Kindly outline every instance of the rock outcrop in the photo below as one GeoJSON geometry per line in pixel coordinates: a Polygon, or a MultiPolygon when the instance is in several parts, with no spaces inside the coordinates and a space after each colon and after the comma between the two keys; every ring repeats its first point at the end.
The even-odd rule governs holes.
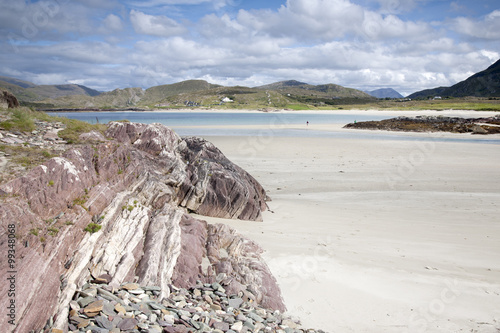
{"type": "Polygon", "coordinates": [[[9,92],[4,90],[0,90],[0,109],[14,108],[19,107],[20,104],[15,96],[9,92]]]}
{"type": "Polygon", "coordinates": [[[414,118],[402,116],[402,117],[393,118],[379,121],[369,121],[353,123],[345,125],[344,128],[379,130],[396,131],[421,132],[442,132],[461,133],[484,134],[496,134],[500,133],[500,116],[484,118],[469,118],[433,116],[418,116],[414,118]]]}
{"type": "MultiPolygon", "coordinates": [[[[276,281],[260,256],[261,248],[225,225],[212,225],[191,216],[189,212],[210,216],[256,220],[261,220],[261,211],[266,208],[265,192],[255,179],[231,162],[210,143],[198,138],[183,139],[163,125],[155,124],[150,125],[114,122],[110,124],[106,138],[96,134],[86,134],[94,143],[73,148],[33,169],[27,174],[0,186],[0,217],[2,225],[0,232],[0,245],[4,250],[7,246],[9,225],[15,225],[15,268],[10,270],[5,260],[0,263],[2,271],[15,270],[15,326],[10,325],[6,316],[1,316],[0,325],[16,332],[39,331],[50,320],[56,328],[67,330],[68,306],[76,290],[80,288],[92,277],[108,276],[112,285],[135,280],[144,285],[158,286],[162,291],[161,297],[167,297],[170,284],[185,288],[194,287],[198,281],[213,284],[221,273],[225,274],[224,284],[229,293],[249,293],[260,305],[281,311],[285,309],[276,281]]],[[[3,296],[0,305],[4,310],[10,300],[3,296]]],[[[0,293],[7,295],[9,286],[1,284],[0,293]]]]}

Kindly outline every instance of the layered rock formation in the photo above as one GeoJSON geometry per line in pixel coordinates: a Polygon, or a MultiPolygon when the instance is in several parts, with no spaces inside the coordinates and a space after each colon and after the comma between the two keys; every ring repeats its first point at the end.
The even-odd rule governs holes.
{"type": "MultiPolygon", "coordinates": [[[[250,292],[262,306],[283,311],[284,307],[276,281],[259,255],[261,250],[257,244],[243,237],[227,226],[210,224],[192,217],[189,212],[218,217],[261,220],[261,211],[266,208],[265,192],[255,179],[230,161],[212,144],[197,138],[183,139],[167,128],[158,124],[147,125],[115,122],[110,125],[105,138],[95,133],[86,135],[95,143],[73,148],[33,169],[28,174],[0,186],[0,217],[2,225],[0,232],[0,247],[6,249],[8,224],[15,224],[16,252],[16,310],[15,327],[8,324],[8,317],[0,316],[0,326],[22,333],[42,329],[48,320],[55,322],[54,327],[67,329],[68,306],[76,290],[91,278],[106,274],[114,284],[135,280],[142,284],[160,286],[164,297],[168,296],[169,283],[185,288],[194,287],[197,281],[212,283],[221,272],[226,274],[225,287],[230,293],[250,292]]],[[[7,262],[2,261],[0,265],[3,272],[9,271],[7,262]]],[[[7,295],[8,285],[2,283],[0,293],[7,295]]],[[[2,298],[0,306],[6,309],[8,298],[2,298]]]]}

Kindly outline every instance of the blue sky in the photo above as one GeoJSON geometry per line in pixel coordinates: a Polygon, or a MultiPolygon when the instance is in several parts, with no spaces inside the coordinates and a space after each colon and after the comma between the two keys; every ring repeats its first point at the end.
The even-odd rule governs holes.
{"type": "Polygon", "coordinates": [[[332,83],[363,90],[392,87],[405,95],[422,89],[452,85],[489,66],[500,58],[500,7],[497,0],[474,1],[410,0],[289,0],[285,1],[215,0],[46,0],[42,1],[0,0],[0,74],[43,84],[77,83],[103,91],[129,87],[147,87],[190,79],[203,79],[216,84],[255,86],[292,79],[314,84],[332,83]]]}

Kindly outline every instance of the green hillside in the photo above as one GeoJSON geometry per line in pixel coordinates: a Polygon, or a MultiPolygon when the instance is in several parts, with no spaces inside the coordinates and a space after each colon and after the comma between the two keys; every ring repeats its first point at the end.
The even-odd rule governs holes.
{"type": "Polygon", "coordinates": [[[140,103],[141,105],[156,104],[161,103],[169,97],[174,96],[180,94],[200,91],[207,90],[219,87],[219,85],[210,84],[206,81],[202,80],[188,80],[177,83],[157,86],[155,86],[150,88],[145,91],[145,94],[140,103]]]}
{"type": "Polygon", "coordinates": [[[9,91],[15,95],[20,102],[32,102],[41,101],[47,99],[53,99],[66,96],[80,95],[93,97],[98,96],[100,92],[84,86],[75,84],[53,85],[36,85],[30,82],[4,76],[0,76],[0,87],[9,91]]]}
{"type": "Polygon", "coordinates": [[[467,79],[456,84],[450,87],[442,87],[420,91],[407,96],[412,99],[419,98],[428,98],[437,96],[444,97],[466,97],[470,96],[475,97],[500,97],[500,60],[499,60],[485,70],[477,73],[467,79]]]}
{"type": "Polygon", "coordinates": [[[106,92],[94,97],[86,95],[73,95],[61,97],[54,99],[47,99],[40,102],[44,104],[44,108],[48,106],[52,108],[119,108],[136,106],[144,95],[144,90],[141,88],[127,88],[123,89],[116,89],[110,92],[106,92]]]}
{"type": "Polygon", "coordinates": [[[352,98],[373,99],[373,96],[359,90],[348,88],[334,84],[313,85],[293,80],[288,81],[283,81],[267,85],[256,87],[257,89],[278,91],[283,94],[288,94],[298,96],[311,96],[321,98],[352,98]]]}

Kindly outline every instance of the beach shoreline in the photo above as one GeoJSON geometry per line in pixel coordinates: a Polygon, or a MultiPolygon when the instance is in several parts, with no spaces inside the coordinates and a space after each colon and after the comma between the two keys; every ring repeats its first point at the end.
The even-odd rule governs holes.
{"type": "Polygon", "coordinates": [[[296,138],[271,136],[259,143],[250,137],[208,137],[226,156],[252,174],[264,187],[272,199],[261,223],[199,217],[207,221],[228,223],[246,236],[258,242],[265,250],[264,256],[281,287],[290,314],[300,317],[305,327],[313,327],[333,332],[434,332],[465,331],[496,332],[500,325],[500,266],[498,262],[500,226],[497,222],[500,198],[500,179],[498,146],[458,142],[386,140],[355,138],[296,138]]]}

